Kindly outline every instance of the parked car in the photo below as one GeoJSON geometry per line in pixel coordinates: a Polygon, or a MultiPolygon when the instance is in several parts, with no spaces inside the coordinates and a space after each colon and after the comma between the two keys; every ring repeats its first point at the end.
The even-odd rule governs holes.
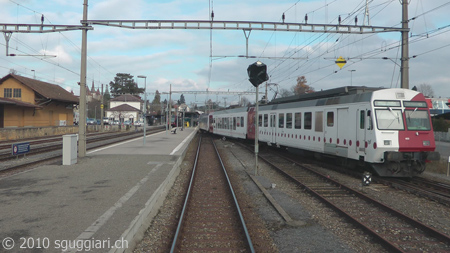
{"type": "Polygon", "coordinates": [[[133,123],[135,124],[133,125],[138,126],[143,126],[143,122],[137,121],[133,123]]]}
{"type": "Polygon", "coordinates": [[[96,125],[97,123],[97,121],[95,119],[91,118],[87,118],[86,123],[88,125],[96,125]]]}
{"type": "Polygon", "coordinates": [[[110,123],[110,119],[108,117],[104,117],[103,120],[103,124],[105,125],[109,125],[110,123]]]}
{"type": "Polygon", "coordinates": [[[131,125],[131,121],[127,120],[126,121],[125,120],[123,124],[126,125],[131,125]]]}
{"type": "Polygon", "coordinates": [[[119,125],[120,123],[120,121],[116,120],[114,120],[113,123],[113,125],[119,125]]]}

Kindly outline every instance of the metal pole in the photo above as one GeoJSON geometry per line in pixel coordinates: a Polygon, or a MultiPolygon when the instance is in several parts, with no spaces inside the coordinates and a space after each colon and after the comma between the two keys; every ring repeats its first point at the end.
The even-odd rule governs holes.
{"type": "Polygon", "coordinates": [[[170,83],[170,88],[169,97],[168,106],[169,110],[168,114],[169,114],[168,118],[169,126],[168,126],[170,130],[171,126],[171,92],[172,94],[171,89],[171,85],[170,83]]]}
{"type": "Polygon", "coordinates": [[[259,117],[258,113],[259,109],[258,102],[258,94],[259,90],[257,85],[256,88],[256,103],[255,122],[255,161],[255,176],[258,175],[258,158],[259,146],[258,141],[259,123],[259,117]]]}
{"type": "Polygon", "coordinates": [[[138,78],[144,78],[144,104],[143,108],[144,120],[143,137],[143,144],[145,147],[146,141],[146,104],[147,100],[146,85],[146,76],[140,75],[139,74],[138,78]]]}
{"type": "Polygon", "coordinates": [[[146,107],[147,101],[146,84],[146,78],[145,76],[145,80],[144,97],[144,111],[143,109],[144,113],[144,127],[143,131],[144,133],[143,144],[145,147],[146,143],[146,127],[147,123],[146,116],[146,107]]]}
{"type": "Polygon", "coordinates": [[[401,32],[402,38],[402,42],[401,63],[401,88],[408,89],[409,89],[409,46],[408,35],[409,31],[408,26],[408,1],[410,0],[402,0],[402,28],[406,30],[401,32]]]}
{"type": "MultiPolygon", "coordinates": [[[[83,26],[87,27],[82,30],[82,34],[81,57],[80,82],[80,89],[79,112],[80,117],[79,120],[79,134],[78,151],[78,155],[80,158],[85,157],[86,153],[86,93],[86,75],[87,69],[86,65],[87,57],[87,35],[88,27],[87,29],[88,24],[84,22],[83,26]]],[[[88,0],[84,0],[83,9],[83,19],[84,21],[88,19],[88,0]]]]}
{"type": "Polygon", "coordinates": [[[104,124],[103,120],[104,116],[104,91],[103,84],[101,84],[101,107],[100,105],[101,109],[101,131],[105,130],[104,129],[104,124]]]}

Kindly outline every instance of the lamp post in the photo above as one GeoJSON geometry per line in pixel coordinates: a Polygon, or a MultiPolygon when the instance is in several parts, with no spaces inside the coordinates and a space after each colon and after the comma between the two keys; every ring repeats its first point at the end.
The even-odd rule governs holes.
{"type": "Polygon", "coordinates": [[[139,74],[138,78],[144,78],[144,106],[143,110],[144,118],[144,127],[143,131],[144,133],[143,142],[144,147],[146,143],[146,100],[147,102],[146,97],[146,76],[140,75],[139,74]]]}
{"type": "Polygon", "coordinates": [[[352,85],[352,73],[357,70],[347,70],[350,71],[351,75],[351,87],[352,85]]]}

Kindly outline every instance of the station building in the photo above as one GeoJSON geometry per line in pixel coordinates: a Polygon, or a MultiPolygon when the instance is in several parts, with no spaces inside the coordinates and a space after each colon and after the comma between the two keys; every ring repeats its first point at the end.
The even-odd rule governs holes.
{"type": "Polygon", "coordinates": [[[14,74],[9,74],[0,79],[0,128],[19,127],[36,127],[59,126],[73,125],[73,107],[79,103],[79,98],[67,91],[63,88],[57,85],[29,78],[14,74]]]}

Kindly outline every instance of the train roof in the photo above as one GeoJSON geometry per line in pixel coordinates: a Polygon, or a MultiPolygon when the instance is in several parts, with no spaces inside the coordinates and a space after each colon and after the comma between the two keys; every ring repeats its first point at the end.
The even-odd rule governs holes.
{"type": "Polygon", "coordinates": [[[385,88],[378,87],[378,88],[362,86],[345,86],[342,87],[310,93],[285,97],[272,100],[268,105],[271,105],[287,103],[305,101],[319,99],[324,98],[328,98],[344,96],[348,95],[359,94],[367,92],[371,92],[383,89],[385,88]]]}
{"type": "Polygon", "coordinates": [[[238,107],[240,108],[235,108],[231,109],[221,110],[212,112],[212,114],[216,115],[225,114],[233,113],[246,112],[248,111],[249,107],[238,107]]]}

